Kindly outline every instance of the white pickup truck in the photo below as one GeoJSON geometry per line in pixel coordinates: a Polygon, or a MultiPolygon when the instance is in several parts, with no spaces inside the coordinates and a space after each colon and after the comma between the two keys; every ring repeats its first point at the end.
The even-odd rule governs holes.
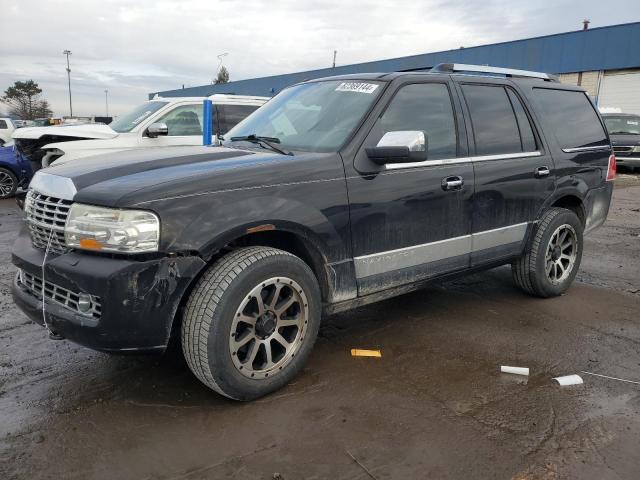
{"type": "MultiPolygon", "coordinates": [[[[143,148],[202,144],[203,116],[203,101],[206,97],[187,97],[165,98],[157,97],[139,106],[107,125],[94,123],[89,124],[23,128],[16,130],[13,134],[18,152],[29,160],[34,170],[47,167],[55,161],[56,165],[80,158],[119,151],[143,148]]],[[[213,103],[214,123],[214,138],[225,133],[247,116],[269,100],[269,97],[262,97],[216,94],[208,97],[213,103]]]]}
{"type": "Polygon", "coordinates": [[[15,131],[16,127],[10,118],[1,117],[0,120],[0,146],[10,141],[13,133],[15,131]]]}

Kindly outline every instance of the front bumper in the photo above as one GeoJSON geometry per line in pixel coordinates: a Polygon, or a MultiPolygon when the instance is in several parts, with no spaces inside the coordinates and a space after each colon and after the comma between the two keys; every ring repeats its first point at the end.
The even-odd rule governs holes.
{"type": "MultiPolygon", "coordinates": [[[[149,351],[165,349],[169,340],[174,317],[188,286],[206,264],[200,257],[167,257],[143,261],[106,257],[73,251],[62,255],[48,255],[44,275],[47,286],[54,285],[65,291],[88,295],[100,299],[101,306],[98,314],[83,314],[45,295],[45,311],[47,324],[52,331],[70,340],[93,349],[105,351],[149,351]]],[[[23,228],[14,246],[12,260],[17,267],[28,274],[41,278],[44,251],[33,247],[27,231],[23,228]]],[[[40,325],[44,325],[41,297],[31,290],[16,276],[12,290],[15,303],[31,319],[40,325]]]]}

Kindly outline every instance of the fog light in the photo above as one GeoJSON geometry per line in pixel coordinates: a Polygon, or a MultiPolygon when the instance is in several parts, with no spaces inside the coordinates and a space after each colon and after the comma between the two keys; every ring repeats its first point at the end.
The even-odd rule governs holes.
{"type": "Polygon", "coordinates": [[[78,296],[78,303],[77,301],[79,311],[83,313],[85,313],[89,311],[91,307],[91,296],[87,294],[81,293],[78,296]]]}

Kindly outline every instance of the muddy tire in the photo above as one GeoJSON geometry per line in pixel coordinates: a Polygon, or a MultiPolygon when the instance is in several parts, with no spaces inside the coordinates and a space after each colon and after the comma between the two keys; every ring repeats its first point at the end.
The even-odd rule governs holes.
{"type": "Polygon", "coordinates": [[[18,186],[18,182],[17,178],[11,170],[4,168],[0,168],[0,199],[9,198],[14,195],[16,191],[18,186]]]}
{"type": "Polygon", "coordinates": [[[321,318],[321,294],[316,278],[307,264],[292,254],[271,247],[246,247],[228,254],[214,263],[197,282],[186,304],[181,335],[183,352],[189,366],[198,379],[218,393],[235,400],[247,401],[255,399],[283,387],[299,373],[310,353],[317,336],[321,318]]]}
{"type": "Polygon", "coordinates": [[[522,290],[531,295],[546,298],[560,295],[568,289],[576,276],[580,265],[583,247],[583,225],[575,213],[569,210],[561,208],[551,208],[545,212],[536,227],[529,241],[525,254],[512,264],[512,275],[515,282],[522,290]]]}

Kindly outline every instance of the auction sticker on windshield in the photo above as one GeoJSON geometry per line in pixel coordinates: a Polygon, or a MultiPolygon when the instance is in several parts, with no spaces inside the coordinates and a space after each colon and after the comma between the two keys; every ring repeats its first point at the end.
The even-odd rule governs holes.
{"type": "Polygon", "coordinates": [[[353,92],[371,94],[377,89],[379,85],[375,84],[356,82],[342,82],[336,89],[336,91],[353,92]]]}

